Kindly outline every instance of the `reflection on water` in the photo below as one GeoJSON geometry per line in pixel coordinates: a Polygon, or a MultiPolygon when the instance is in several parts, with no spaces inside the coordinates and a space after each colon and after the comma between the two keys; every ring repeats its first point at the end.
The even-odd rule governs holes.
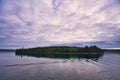
{"type": "Polygon", "coordinates": [[[120,75],[120,53],[110,52],[105,52],[103,56],[99,57],[99,60],[95,61],[91,59],[93,58],[83,58],[77,57],[79,58],[74,57],[66,58],[53,58],[45,57],[45,58],[42,56],[37,57],[25,56],[16,56],[14,52],[8,52],[8,54],[2,52],[1,54],[0,52],[0,80],[37,80],[120,80],[119,73],[120,75]]]}
{"type": "Polygon", "coordinates": [[[15,53],[17,57],[18,56],[22,56],[20,57],[24,56],[28,56],[40,58],[41,57],[47,58],[51,58],[56,59],[54,58],[63,59],[68,59],[72,58],[76,59],[74,58],[79,59],[90,59],[96,61],[98,61],[100,57],[101,58],[104,54],[105,53],[85,53],[81,54],[77,53],[52,53],[54,54],[50,53],[51,54],[47,53],[45,53],[41,54],[43,53],[31,54],[32,53],[28,54],[30,53],[25,54],[21,54],[15,53]]]}

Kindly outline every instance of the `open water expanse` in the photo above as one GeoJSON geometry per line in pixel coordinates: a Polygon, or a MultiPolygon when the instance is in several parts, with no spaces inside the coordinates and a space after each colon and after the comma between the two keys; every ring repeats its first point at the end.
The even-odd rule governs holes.
{"type": "Polygon", "coordinates": [[[120,52],[105,52],[103,56],[97,60],[80,58],[73,58],[65,59],[53,58],[37,57],[23,56],[19,56],[15,55],[15,52],[0,52],[0,80],[120,80],[120,52]]]}

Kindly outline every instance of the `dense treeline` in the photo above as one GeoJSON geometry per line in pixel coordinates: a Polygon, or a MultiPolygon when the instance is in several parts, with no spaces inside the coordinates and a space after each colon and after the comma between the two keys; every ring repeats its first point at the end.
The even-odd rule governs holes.
{"type": "Polygon", "coordinates": [[[62,46],[54,46],[50,47],[40,47],[34,48],[22,49],[18,49],[17,48],[16,53],[30,53],[28,54],[33,53],[53,53],[51,54],[56,53],[103,53],[103,50],[95,46],[93,46],[87,47],[89,46],[81,47],[76,47],[62,46]]]}

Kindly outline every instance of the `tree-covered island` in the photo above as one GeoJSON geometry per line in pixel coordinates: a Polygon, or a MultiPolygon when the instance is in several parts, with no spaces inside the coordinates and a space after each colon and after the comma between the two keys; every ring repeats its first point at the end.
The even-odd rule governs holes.
{"type": "Polygon", "coordinates": [[[24,48],[20,49],[17,49],[16,51],[16,55],[22,55],[20,56],[24,55],[28,56],[43,57],[58,58],[66,58],[75,57],[92,58],[90,57],[94,58],[102,56],[104,52],[103,50],[95,46],[91,46],[89,47],[87,46],[83,47],[79,47],[65,46],[52,46],[48,47],[42,47],[32,48],[22,49],[24,48]]]}

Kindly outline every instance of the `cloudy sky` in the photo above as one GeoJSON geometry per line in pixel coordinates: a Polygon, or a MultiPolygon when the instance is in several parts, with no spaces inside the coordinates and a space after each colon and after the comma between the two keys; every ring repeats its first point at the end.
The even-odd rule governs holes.
{"type": "Polygon", "coordinates": [[[32,47],[44,46],[57,45],[72,45],[76,46],[93,45],[97,45],[101,47],[107,48],[108,47],[120,47],[120,0],[0,0],[0,48],[11,48],[32,47]]]}

